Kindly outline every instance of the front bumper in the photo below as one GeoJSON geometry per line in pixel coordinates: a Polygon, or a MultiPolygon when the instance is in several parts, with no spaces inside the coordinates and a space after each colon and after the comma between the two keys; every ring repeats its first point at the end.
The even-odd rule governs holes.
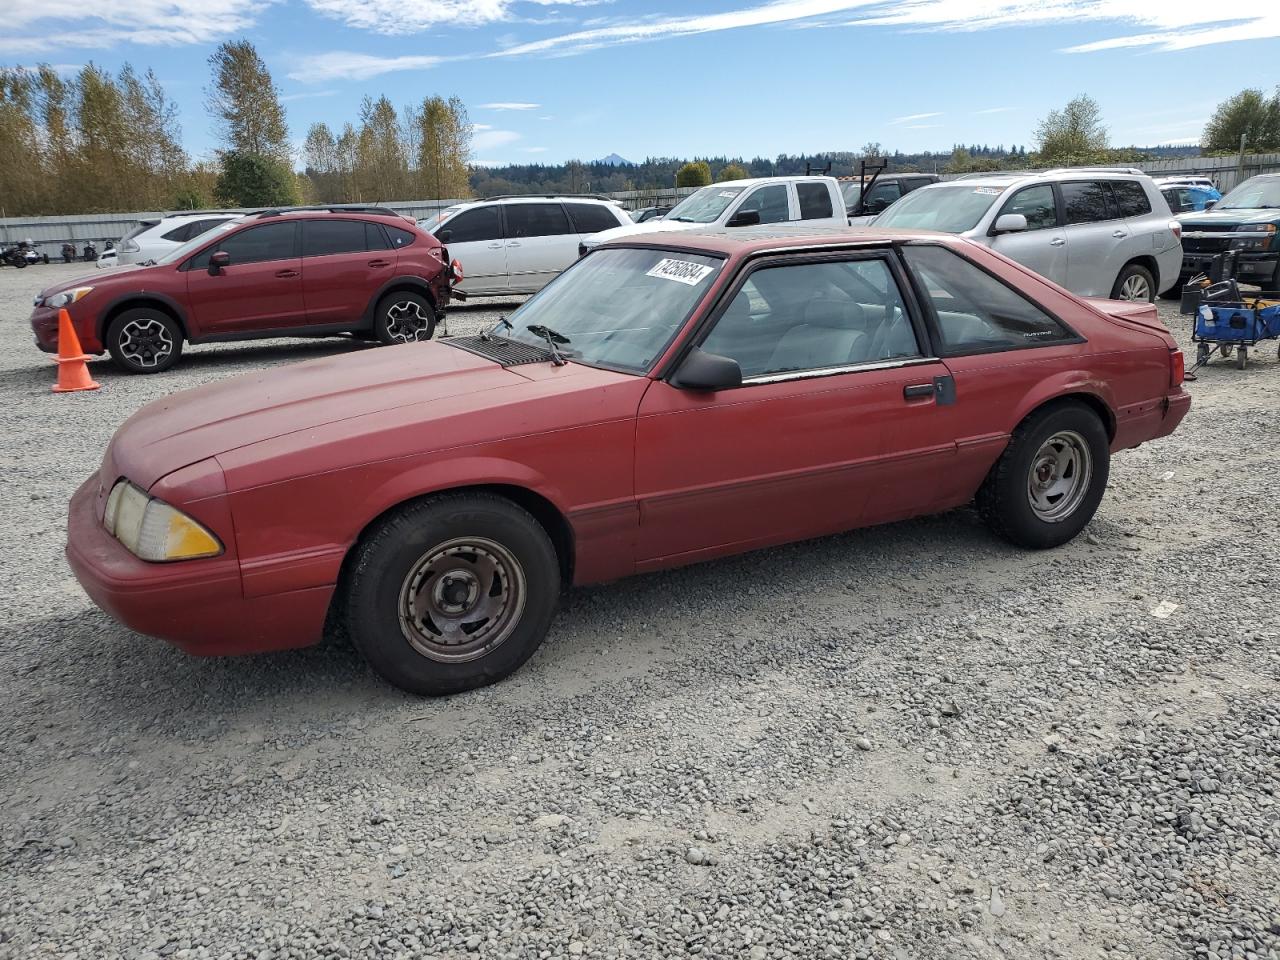
{"type": "Polygon", "coordinates": [[[252,598],[244,597],[238,561],[229,556],[172,563],[151,563],[138,559],[105,530],[101,522],[101,492],[96,474],[80,486],[69,504],[66,556],[74,575],[93,602],[120,623],[140,633],[162,639],[191,654],[220,655],[266,652],[306,646],[320,641],[333,586],[318,587],[252,598]]]}
{"type": "MultiPolygon", "coordinates": [[[[1277,265],[1280,261],[1280,252],[1253,252],[1237,251],[1236,279],[1256,283],[1268,287],[1276,274],[1277,265]]],[[[1183,252],[1181,272],[1184,278],[1201,273],[1208,273],[1214,257],[1219,254],[1200,252],[1183,252]]]]}
{"type": "MultiPolygon", "coordinates": [[[[37,347],[47,353],[56,353],[58,348],[58,310],[42,306],[33,308],[30,321],[37,347]]],[[[71,319],[82,349],[86,354],[100,355],[104,353],[105,349],[96,332],[94,318],[73,312],[71,319]]]]}

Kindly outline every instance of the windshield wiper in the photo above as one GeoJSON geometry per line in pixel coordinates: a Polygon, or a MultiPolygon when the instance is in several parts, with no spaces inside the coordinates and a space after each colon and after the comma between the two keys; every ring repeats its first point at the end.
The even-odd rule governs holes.
{"type": "Polygon", "coordinates": [[[496,323],[490,328],[481,332],[479,335],[480,339],[487,342],[491,340],[493,336],[497,334],[500,328],[504,327],[509,330],[513,329],[512,324],[504,317],[500,317],[496,323]]]}
{"type": "Polygon", "coordinates": [[[566,345],[571,342],[570,338],[544,325],[530,325],[525,328],[530,332],[545,339],[551,352],[554,365],[559,366],[565,365],[567,361],[558,349],[558,344],[566,345]]]}
{"type": "Polygon", "coordinates": [[[694,218],[681,216],[682,217],[672,217],[668,215],[662,219],[669,220],[673,220],[677,222],[698,222],[694,218]]]}

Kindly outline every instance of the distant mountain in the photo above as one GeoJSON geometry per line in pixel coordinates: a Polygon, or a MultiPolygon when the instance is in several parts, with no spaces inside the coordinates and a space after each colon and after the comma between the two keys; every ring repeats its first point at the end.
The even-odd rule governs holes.
{"type": "Polygon", "coordinates": [[[605,164],[613,166],[622,165],[632,165],[632,162],[614,152],[596,162],[600,164],[605,164]]]}

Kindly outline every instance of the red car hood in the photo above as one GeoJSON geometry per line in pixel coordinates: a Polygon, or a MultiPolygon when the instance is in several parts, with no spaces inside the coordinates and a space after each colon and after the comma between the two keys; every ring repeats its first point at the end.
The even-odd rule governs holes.
{"type": "Polygon", "coordinates": [[[226,380],[171,395],[141,408],[120,427],[107,450],[100,479],[106,488],[123,476],[145,489],[164,476],[187,465],[260,441],[386,410],[528,382],[494,362],[442,343],[428,343],[370,350],[361,353],[299,363],[226,380]]]}
{"type": "Polygon", "coordinates": [[[114,267],[107,271],[99,270],[53,284],[39,292],[38,297],[42,300],[54,294],[79,287],[90,286],[99,289],[105,289],[119,286],[141,289],[146,285],[145,277],[153,271],[163,269],[158,267],[142,267],[131,263],[114,267]]]}

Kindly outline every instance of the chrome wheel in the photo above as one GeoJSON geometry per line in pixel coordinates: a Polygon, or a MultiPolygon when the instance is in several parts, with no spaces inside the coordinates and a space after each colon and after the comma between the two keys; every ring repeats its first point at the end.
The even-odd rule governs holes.
{"type": "Polygon", "coordinates": [[[174,340],[166,324],[157,318],[141,317],[129,321],[122,327],[118,339],[119,354],[131,364],[141,369],[149,369],[159,366],[174,352],[174,340]]]}
{"type": "Polygon", "coordinates": [[[1029,472],[1027,493],[1032,510],[1040,520],[1051,523],[1065,520],[1075,512],[1088,491],[1092,477],[1092,457],[1084,437],[1074,431],[1062,431],[1050,437],[1041,447],[1034,458],[1029,472]]]}
{"type": "Polygon", "coordinates": [[[387,310],[385,326],[388,336],[393,342],[408,343],[430,338],[432,330],[432,317],[428,308],[424,309],[422,305],[412,300],[403,300],[392,304],[387,310]]]}
{"type": "Polygon", "coordinates": [[[1121,287],[1118,299],[1126,301],[1135,301],[1150,302],[1152,298],[1150,285],[1145,277],[1140,274],[1133,274],[1124,281],[1121,287]]]}
{"type": "Polygon", "coordinates": [[[482,658],[502,644],[512,634],[523,613],[527,592],[524,571],[514,555],[504,546],[488,539],[471,537],[452,540],[432,548],[413,564],[403,582],[399,597],[399,618],[403,635],[417,652],[432,660],[454,664],[482,658]]]}

